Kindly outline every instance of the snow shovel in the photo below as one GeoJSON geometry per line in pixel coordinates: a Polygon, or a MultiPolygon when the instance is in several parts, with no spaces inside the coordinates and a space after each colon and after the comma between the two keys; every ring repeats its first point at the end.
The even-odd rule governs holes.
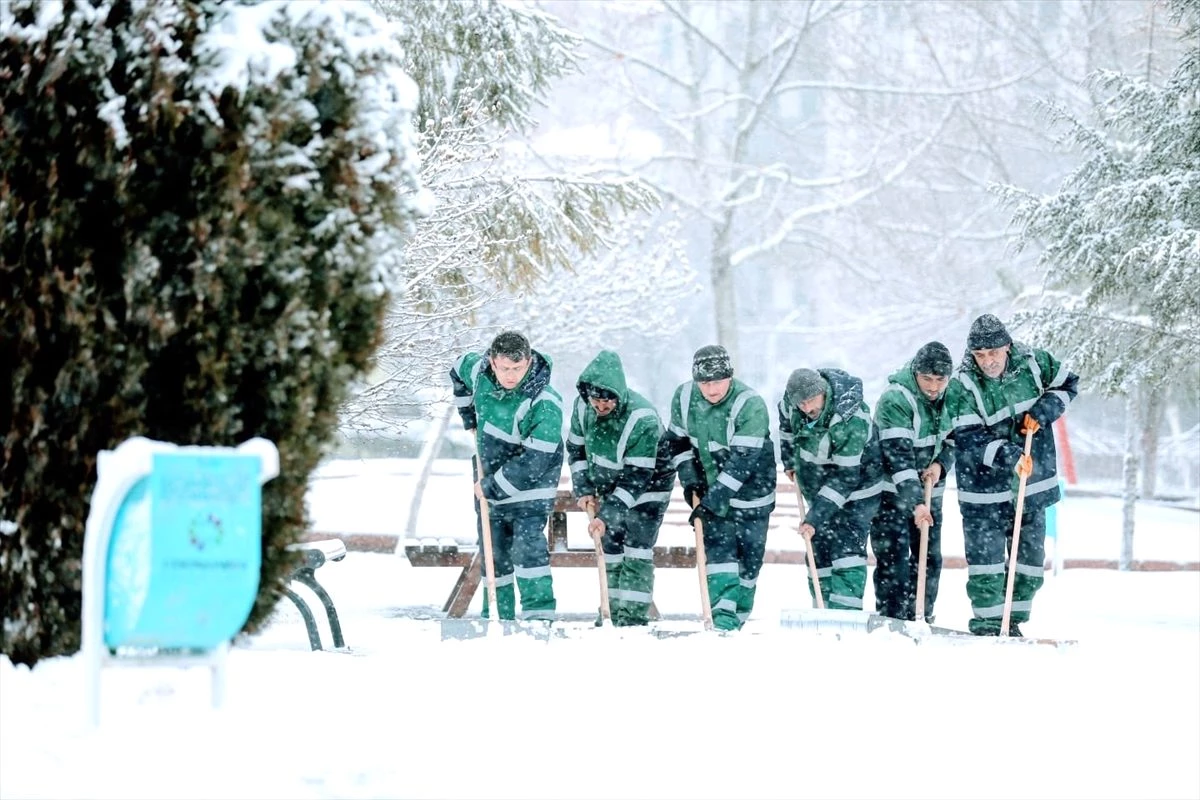
{"type": "MultiPolygon", "coordinates": [[[[837,632],[866,632],[872,629],[872,621],[883,619],[864,611],[849,609],[826,609],[820,584],[811,538],[806,538],[806,561],[813,588],[815,610],[783,610],[781,616],[781,627],[837,632]]],[[[806,515],[804,499],[797,482],[792,478],[802,526],[806,515]]]]}
{"type": "MultiPolygon", "coordinates": [[[[1019,480],[1014,522],[1008,565],[1008,571],[1004,604],[1000,632],[1001,637],[1009,636],[1010,625],[1021,524],[1028,476],[1020,475],[1019,480]]],[[[1026,426],[1027,430],[1023,454],[1027,457],[1031,455],[1032,439],[1035,430],[1026,426]]]]}
{"type": "MultiPolygon", "coordinates": [[[[491,618],[478,620],[458,619],[441,619],[441,640],[462,639],[471,639],[485,636],[489,638],[516,633],[526,633],[540,639],[549,639],[553,636],[562,636],[562,631],[554,631],[544,622],[529,623],[513,620],[500,620],[498,605],[489,508],[486,499],[479,499],[479,504],[487,597],[491,618]]],[[[478,472],[478,480],[482,481],[485,473],[477,439],[475,445],[475,455],[478,472]]]]}
{"type": "MultiPolygon", "coordinates": [[[[479,498],[479,505],[482,533],[482,540],[487,588],[487,593],[491,615],[498,619],[500,611],[498,606],[490,520],[490,512],[486,498],[479,498]]],[[[475,439],[475,452],[478,471],[478,479],[481,483],[485,476],[481,455],[477,439],[475,439]]]]}
{"type": "MultiPolygon", "coordinates": [[[[814,590],[815,605],[818,610],[824,610],[825,606],[813,550],[811,538],[806,538],[806,558],[809,574],[814,590]]],[[[796,495],[801,524],[803,526],[806,513],[804,499],[797,482],[793,481],[793,485],[796,495]]]]}
{"type": "MultiPolygon", "coordinates": [[[[1010,553],[1009,574],[1000,638],[980,637],[965,631],[932,626],[924,621],[925,560],[927,556],[928,526],[921,526],[922,533],[916,602],[915,622],[877,617],[873,617],[870,628],[874,630],[880,629],[903,635],[920,642],[961,643],[976,646],[983,644],[1048,645],[1058,648],[1069,648],[1078,644],[1077,640],[1027,637],[1021,638],[1011,638],[1007,636],[1011,609],[1015,564],[1026,479],[1021,477],[1018,494],[1017,514],[1014,526],[1012,553],[1010,553]]],[[[931,505],[932,481],[925,481],[925,505],[931,505]]],[[[1028,434],[1025,453],[1030,452],[1032,434],[1028,434]]]]}
{"type": "MultiPolygon", "coordinates": [[[[486,499],[480,498],[479,502],[487,596],[491,618],[478,621],[470,620],[442,620],[442,638],[464,639],[485,635],[494,636],[505,635],[517,632],[530,633],[540,638],[549,638],[550,634],[549,626],[541,623],[533,627],[515,620],[499,620],[500,609],[498,604],[489,507],[486,499]]],[[[477,438],[475,444],[475,455],[478,468],[478,480],[482,481],[485,475],[477,438]]]]}
{"type": "MultiPolygon", "coordinates": [[[[602,537],[598,535],[593,535],[600,586],[600,610],[603,627],[612,627],[610,601],[609,597],[606,565],[602,548],[602,537]]],[[[594,501],[586,506],[587,517],[590,525],[596,518],[594,501]]]]}
{"type": "MultiPolygon", "coordinates": [[[[694,522],[696,561],[699,579],[704,631],[709,631],[713,630],[713,624],[710,597],[708,589],[706,558],[703,537],[703,523],[699,518],[694,522]]],[[[699,504],[699,498],[693,498],[692,508],[695,509],[699,504]]]]}
{"type": "MultiPolygon", "coordinates": [[[[915,605],[915,622],[925,622],[926,565],[929,542],[929,523],[923,523],[920,527],[919,557],[915,605]]],[[[924,503],[927,509],[931,509],[931,503],[933,484],[930,475],[924,480],[924,503]]]]}

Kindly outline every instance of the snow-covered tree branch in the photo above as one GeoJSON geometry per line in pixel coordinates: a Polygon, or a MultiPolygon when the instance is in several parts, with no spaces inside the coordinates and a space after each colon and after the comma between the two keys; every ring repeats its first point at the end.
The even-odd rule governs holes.
{"type": "MultiPolygon", "coordinates": [[[[994,182],[1035,176],[1038,189],[1048,188],[1068,167],[1043,129],[1025,118],[1031,97],[1049,93],[1073,110],[1086,111],[1089,95],[1077,85],[1094,64],[1144,64],[1141,9],[1085,0],[1079,4],[920,2],[648,3],[595,6],[545,0],[540,5],[580,32],[593,58],[563,84],[587,88],[587,107],[558,109],[557,119],[582,128],[601,104],[615,147],[608,163],[647,182],[681,212],[692,262],[708,284],[709,314],[694,315],[686,333],[694,346],[715,337],[733,350],[736,359],[769,382],[778,366],[759,359],[760,345],[738,353],[740,334],[759,336],[800,308],[809,329],[829,329],[868,304],[888,320],[911,318],[916,303],[924,324],[901,326],[883,345],[886,359],[901,359],[929,338],[947,338],[946,320],[964,332],[974,314],[1006,305],[1026,288],[1035,259],[1006,253],[1005,214],[987,188],[994,182]]],[[[817,349],[826,360],[859,346],[880,347],[878,328],[860,339],[846,338],[835,345],[797,335],[789,340],[793,350],[817,349]]]]}
{"type": "Polygon", "coordinates": [[[343,411],[343,425],[357,430],[394,427],[449,390],[446,378],[453,357],[487,337],[488,303],[507,292],[523,292],[587,264],[589,259],[608,257],[630,215],[648,214],[659,202],[653,190],[636,178],[548,161],[529,147],[537,108],[550,84],[575,70],[578,39],[549,16],[529,7],[489,0],[435,0],[419,3],[377,0],[376,7],[402,24],[410,48],[407,67],[422,90],[418,110],[422,182],[437,200],[432,215],[421,223],[404,250],[394,305],[389,314],[377,373],[343,411]]]}
{"type": "Polygon", "coordinates": [[[1192,374],[1200,353],[1200,316],[1197,312],[1195,289],[1200,281],[1200,61],[1197,27],[1200,5],[1192,1],[1175,4],[1186,21],[1184,58],[1169,79],[1157,86],[1138,76],[1112,71],[1097,72],[1092,81],[1106,101],[1100,123],[1092,127],[1055,103],[1044,107],[1051,122],[1066,128],[1065,140],[1087,156],[1053,194],[1041,195],[1005,185],[996,190],[1013,206],[1018,248],[1037,246],[1039,262],[1046,270],[1045,291],[1029,293],[1033,308],[1020,317],[1038,339],[1054,342],[1092,385],[1107,393],[1124,393],[1139,385],[1168,385],[1192,374]]]}

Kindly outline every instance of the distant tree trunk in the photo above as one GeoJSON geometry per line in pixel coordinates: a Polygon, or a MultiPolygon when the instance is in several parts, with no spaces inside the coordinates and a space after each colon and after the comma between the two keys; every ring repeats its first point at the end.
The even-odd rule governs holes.
{"type": "Polygon", "coordinates": [[[1139,393],[1135,389],[1127,392],[1126,398],[1125,441],[1125,451],[1123,465],[1124,490],[1123,495],[1123,529],[1119,569],[1126,571],[1131,570],[1133,561],[1133,546],[1139,465],[1138,438],[1140,428],[1137,398],[1139,393]]]}
{"type": "Polygon", "coordinates": [[[418,478],[415,484],[403,536],[398,545],[397,552],[403,552],[403,539],[414,538],[423,494],[427,486],[433,464],[442,444],[449,422],[456,408],[452,403],[447,403],[441,414],[436,418],[423,444],[418,459],[418,478]]]}
{"type": "Polygon", "coordinates": [[[1153,389],[1147,389],[1141,393],[1144,399],[1143,408],[1141,437],[1142,457],[1142,469],[1141,498],[1150,499],[1156,496],[1159,436],[1165,409],[1165,391],[1161,386],[1153,389]]]}
{"type": "Polygon", "coordinates": [[[717,342],[725,347],[729,352],[736,374],[738,365],[738,322],[734,268],[730,260],[730,237],[732,221],[727,214],[725,220],[713,230],[713,237],[711,262],[711,283],[714,296],[714,305],[717,342]]]}
{"type": "MultiPolygon", "coordinates": [[[[1173,456],[1170,460],[1177,487],[1182,489],[1185,496],[1195,493],[1197,489],[1197,485],[1193,463],[1190,459],[1181,459],[1173,456]]],[[[1179,404],[1172,403],[1164,410],[1164,420],[1168,434],[1172,442],[1183,442],[1185,435],[1181,424],[1179,404]]]]}

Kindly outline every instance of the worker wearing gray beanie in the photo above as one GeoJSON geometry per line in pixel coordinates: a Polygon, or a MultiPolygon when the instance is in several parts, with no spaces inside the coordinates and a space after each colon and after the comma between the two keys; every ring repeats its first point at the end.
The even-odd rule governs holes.
{"type": "MultiPolygon", "coordinates": [[[[879,436],[863,398],[862,380],[838,369],[801,369],[792,372],[778,409],[782,460],[788,477],[796,482],[808,506],[799,530],[816,561],[822,597],[827,608],[862,610],[867,573],[866,547],[870,523],[876,511],[884,481],[879,446],[879,436]]],[[[810,591],[815,598],[816,587],[810,583],[810,591]]]]}
{"type": "Polygon", "coordinates": [[[828,383],[820,373],[812,369],[802,368],[793,371],[787,382],[785,392],[785,401],[788,405],[799,407],[802,403],[818,396],[823,396],[828,390],[828,383]]]}

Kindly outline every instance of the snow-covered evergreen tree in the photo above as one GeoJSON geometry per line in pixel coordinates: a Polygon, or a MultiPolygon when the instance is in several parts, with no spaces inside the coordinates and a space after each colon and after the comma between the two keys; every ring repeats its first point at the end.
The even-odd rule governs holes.
{"type": "Polygon", "coordinates": [[[1200,317],[1197,313],[1196,288],[1200,283],[1200,6],[1197,0],[1175,0],[1174,7],[1184,21],[1184,40],[1190,43],[1178,67],[1164,85],[1154,85],[1137,76],[1109,71],[1097,73],[1092,80],[1108,97],[1099,125],[1091,125],[1050,104],[1045,106],[1053,122],[1067,126],[1066,140],[1088,154],[1055,194],[1039,196],[1008,185],[998,190],[1014,207],[1019,247],[1040,246],[1040,265],[1045,268],[1045,285],[1031,293],[1039,305],[1018,317],[1035,340],[1052,345],[1056,353],[1069,360],[1090,386],[1106,393],[1123,393],[1137,386],[1156,386],[1193,378],[1200,353],[1200,317]]]}
{"type": "Polygon", "coordinates": [[[1014,221],[1018,229],[1017,248],[1040,245],[1039,263],[1045,270],[1045,283],[1022,298],[1031,308],[1017,315],[1014,323],[1071,364],[1091,389],[1126,396],[1124,479],[1124,531],[1120,562],[1123,569],[1132,566],[1135,507],[1144,441],[1157,439],[1156,425],[1146,431],[1142,407],[1161,402],[1161,392],[1182,385],[1190,391],[1197,381],[1196,364],[1200,354],[1200,317],[1197,313],[1196,288],[1200,283],[1200,0],[1172,0],[1185,45],[1179,65],[1165,83],[1158,86],[1139,76],[1104,70],[1091,77],[1097,94],[1107,97],[1097,125],[1087,124],[1053,103],[1044,105],[1052,122],[1066,126],[1065,140],[1088,154],[1055,194],[1039,196],[1008,185],[997,188],[1003,198],[1015,207],[1014,221]]]}
{"type": "Polygon", "coordinates": [[[247,625],[254,628],[275,605],[295,556],[285,551],[306,529],[304,501],[308,475],[332,437],[347,385],[369,369],[404,232],[422,211],[412,122],[417,90],[403,72],[400,46],[385,20],[364,3],[241,3],[111,0],[0,2],[0,362],[12,368],[0,414],[6,456],[0,463],[0,649],[18,664],[76,649],[80,631],[80,559],[98,452],[137,434],[184,444],[233,445],[258,435],[278,444],[282,474],[264,487],[264,551],[260,596],[247,625]]]}

